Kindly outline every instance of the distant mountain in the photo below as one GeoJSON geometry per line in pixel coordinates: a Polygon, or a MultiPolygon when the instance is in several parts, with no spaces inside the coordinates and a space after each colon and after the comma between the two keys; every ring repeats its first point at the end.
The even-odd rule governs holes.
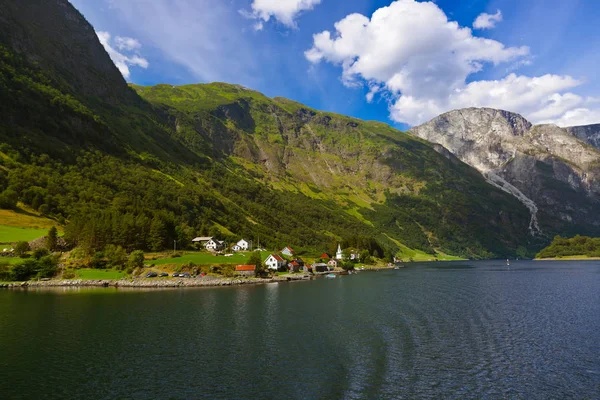
{"type": "Polygon", "coordinates": [[[596,147],[600,125],[562,129],[553,125],[540,125],[534,126],[518,114],[487,108],[468,108],[445,113],[422,125],[409,130],[413,135],[443,146],[463,161],[476,168],[494,185],[513,195],[529,208],[532,216],[530,227],[532,234],[544,234],[551,235],[556,232],[585,233],[595,234],[600,231],[600,153],[596,147]]]}
{"type": "MultiPolygon", "coordinates": [[[[297,251],[332,252],[340,241],[344,246],[364,248],[379,255],[450,254],[476,258],[533,254],[549,241],[546,237],[529,235],[530,213],[525,205],[497,183],[489,184],[481,174],[442,147],[377,122],[370,122],[315,110],[284,98],[273,99],[240,86],[221,83],[181,86],[128,87],[102,47],[89,23],[65,0],[31,0],[26,2],[0,1],[0,191],[65,224],[67,239],[93,253],[109,244],[152,250],[171,248],[175,239],[180,247],[196,235],[215,235],[227,240],[257,239],[269,249],[292,245],[297,251]]],[[[571,224],[542,224],[541,229],[564,234],[591,224],[574,219],[571,224]]],[[[556,156],[557,170],[567,165],[556,156]]],[[[584,145],[581,156],[593,155],[584,145]]],[[[526,123],[515,118],[514,125],[526,123]]],[[[579,186],[574,195],[579,200],[579,186]]],[[[584,208],[594,204],[582,202],[584,208]]]]}
{"type": "Polygon", "coordinates": [[[565,128],[569,133],[575,136],[579,139],[599,149],[600,149],[600,124],[594,124],[592,125],[578,126],[565,128]]]}

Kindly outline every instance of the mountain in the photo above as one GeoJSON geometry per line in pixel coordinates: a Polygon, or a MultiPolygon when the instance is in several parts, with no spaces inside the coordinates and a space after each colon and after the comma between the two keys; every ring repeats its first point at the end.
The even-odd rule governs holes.
{"type": "Polygon", "coordinates": [[[479,170],[490,183],[511,194],[529,208],[531,215],[530,232],[534,235],[553,235],[558,232],[597,234],[600,230],[600,152],[597,147],[598,126],[582,127],[562,129],[554,125],[533,125],[518,114],[505,111],[486,108],[468,108],[445,113],[422,125],[411,129],[410,133],[418,137],[443,146],[463,161],[479,170]]]}
{"type": "Polygon", "coordinates": [[[578,126],[565,128],[567,131],[579,139],[593,146],[598,149],[600,149],[600,124],[594,124],[592,125],[578,126]]]}
{"type": "Polygon", "coordinates": [[[286,99],[268,97],[244,87],[222,83],[183,86],[159,85],[152,87],[128,86],[102,47],[92,28],[67,0],[31,0],[22,4],[0,0],[3,11],[0,17],[0,196],[10,204],[22,203],[65,225],[66,239],[91,254],[113,244],[132,249],[159,250],[188,243],[192,236],[210,234],[230,241],[242,237],[258,240],[270,249],[291,245],[303,252],[333,251],[340,241],[344,247],[367,249],[380,256],[453,255],[476,258],[533,254],[549,242],[545,237],[529,235],[530,215],[527,207],[442,147],[378,122],[365,121],[316,110],[286,99]]]}

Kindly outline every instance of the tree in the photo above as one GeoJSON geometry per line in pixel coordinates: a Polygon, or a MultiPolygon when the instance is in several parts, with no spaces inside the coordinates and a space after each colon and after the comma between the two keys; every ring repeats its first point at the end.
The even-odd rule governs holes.
{"type": "Polygon", "coordinates": [[[259,251],[254,251],[251,255],[248,260],[248,264],[251,265],[255,265],[255,276],[261,276],[264,271],[265,270],[261,255],[259,251]]]}
{"type": "Polygon", "coordinates": [[[19,241],[21,242],[17,242],[14,248],[14,254],[18,257],[23,257],[30,249],[29,243],[25,241],[19,241]]]}
{"type": "Polygon", "coordinates": [[[369,250],[364,250],[361,254],[360,258],[363,263],[370,264],[371,262],[371,257],[368,251],[369,250]]]}
{"type": "Polygon", "coordinates": [[[104,255],[107,259],[109,264],[114,267],[123,268],[127,260],[127,255],[125,250],[121,246],[117,246],[110,244],[105,247],[104,251],[104,255]]]}
{"type": "Polygon", "coordinates": [[[37,267],[37,261],[33,259],[27,259],[20,263],[13,266],[11,273],[12,275],[12,280],[17,281],[25,281],[30,279],[36,273],[37,267]]]}
{"type": "Polygon", "coordinates": [[[57,247],[58,237],[58,233],[57,229],[54,225],[48,232],[45,242],[45,246],[50,252],[55,251],[57,247]]]}
{"type": "Polygon", "coordinates": [[[144,252],[140,250],[136,250],[131,253],[129,257],[129,263],[130,267],[135,268],[139,268],[143,267],[144,263],[144,252]]]}
{"type": "Polygon", "coordinates": [[[0,209],[12,209],[16,208],[17,204],[18,196],[17,194],[14,190],[8,189],[0,193],[0,209]]]}

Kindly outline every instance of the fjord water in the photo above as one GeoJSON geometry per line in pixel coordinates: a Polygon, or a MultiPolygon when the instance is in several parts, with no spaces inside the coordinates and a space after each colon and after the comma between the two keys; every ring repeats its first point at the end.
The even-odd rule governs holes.
{"type": "Polygon", "coordinates": [[[532,399],[563,398],[600,399],[600,262],[513,262],[510,268],[500,261],[411,264],[405,269],[363,273],[331,280],[221,288],[140,291],[107,289],[23,290],[0,290],[0,392],[3,399],[24,398],[48,399],[84,398],[103,399],[126,398],[273,398],[277,399],[394,398],[499,398],[532,399]]]}

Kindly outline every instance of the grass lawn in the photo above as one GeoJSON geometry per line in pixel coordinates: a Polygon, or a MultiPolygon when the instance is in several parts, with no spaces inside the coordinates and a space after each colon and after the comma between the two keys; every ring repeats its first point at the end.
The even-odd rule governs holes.
{"type": "Polygon", "coordinates": [[[118,279],[128,276],[125,272],[114,270],[100,270],[96,269],[84,268],[85,269],[74,270],[75,273],[79,279],[92,280],[99,280],[118,279]]]}
{"type": "Polygon", "coordinates": [[[18,263],[24,260],[23,258],[15,257],[0,257],[0,265],[5,264],[13,265],[18,263]]]}
{"type": "Polygon", "coordinates": [[[33,228],[18,227],[12,226],[0,225],[0,243],[12,243],[20,241],[30,241],[46,235],[47,233],[47,229],[33,228]]]}
{"type": "MultiPolygon", "coordinates": [[[[206,265],[229,264],[237,265],[246,263],[251,253],[237,253],[232,256],[226,257],[221,255],[216,256],[209,253],[199,252],[197,253],[188,253],[176,258],[163,258],[156,260],[146,261],[146,264],[159,266],[164,265],[177,265],[186,264],[191,262],[197,265],[206,265]]],[[[267,258],[270,252],[261,252],[261,256],[263,260],[267,258]]]]}

